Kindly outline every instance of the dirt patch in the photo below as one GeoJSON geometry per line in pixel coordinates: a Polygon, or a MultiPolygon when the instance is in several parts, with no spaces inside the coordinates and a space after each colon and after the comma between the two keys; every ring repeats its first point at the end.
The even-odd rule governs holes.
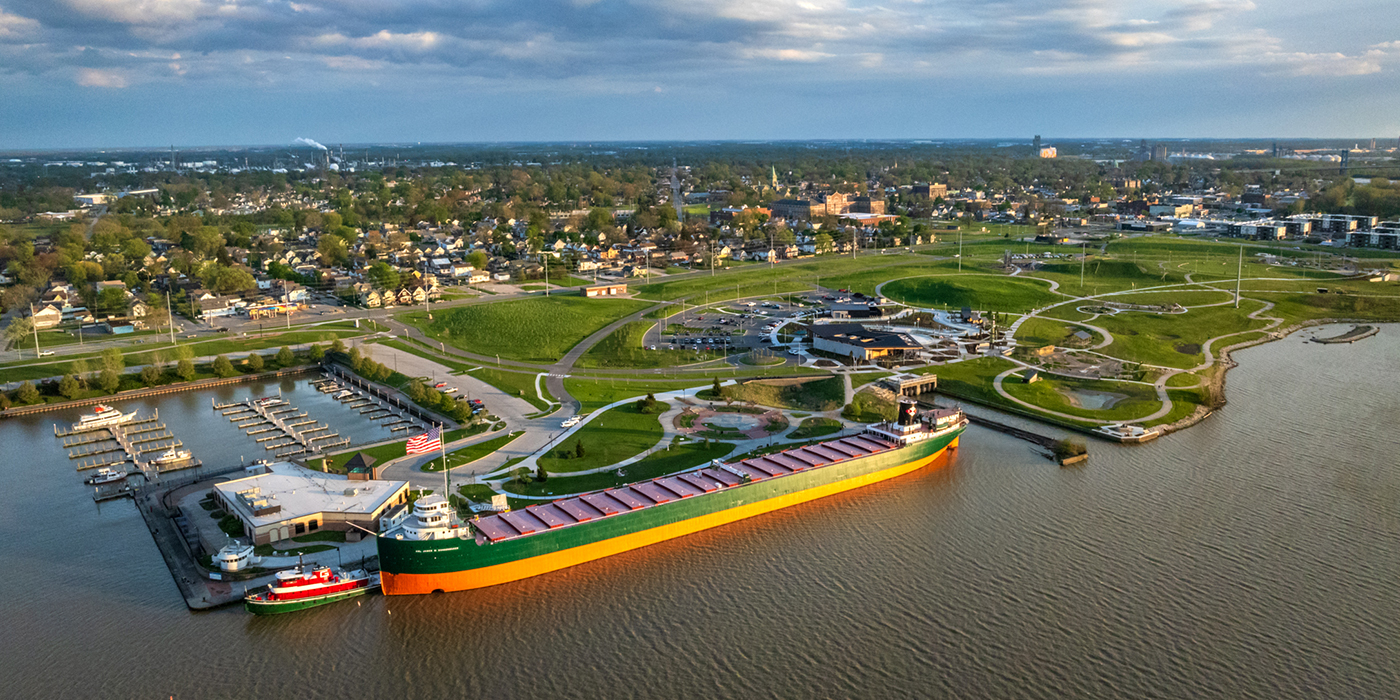
{"type": "Polygon", "coordinates": [[[1188,343],[1186,344],[1178,344],[1175,346],[1175,350],[1180,353],[1188,355],[1193,355],[1200,354],[1201,350],[1201,344],[1192,344],[1188,343]]]}

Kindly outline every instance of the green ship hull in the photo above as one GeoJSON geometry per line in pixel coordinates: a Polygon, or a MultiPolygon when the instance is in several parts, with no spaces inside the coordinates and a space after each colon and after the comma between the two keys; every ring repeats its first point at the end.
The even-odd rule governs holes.
{"type": "Polygon", "coordinates": [[[888,479],[936,463],[948,449],[954,449],[965,425],[938,436],[894,449],[827,465],[611,516],[492,543],[483,537],[418,540],[377,537],[383,590],[386,595],[417,594],[470,589],[509,582],[578,564],[888,479]]]}

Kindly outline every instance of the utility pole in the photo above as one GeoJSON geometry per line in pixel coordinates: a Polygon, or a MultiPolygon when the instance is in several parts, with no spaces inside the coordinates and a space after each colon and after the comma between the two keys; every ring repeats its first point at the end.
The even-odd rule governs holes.
{"type": "Polygon", "coordinates": [[[173,330],[174,319],[170,301],[170,293],[168,289],[166,290],[167,302],[167,312],[169,332],[172,345],[176,345],[175,336],[173,330]]]}
{"type": "Polygon", "coordinates": [[[36,358],[40,357],[40,349],[37,328],[37,324],[33,321],[34,315],[33,303],[30,304],[31,316],[31,325],[34,335],[36,358]]]}
{"type": "Polygon", "coordinates": [[[1241,243],[1239,254],[1239,260],[1237,270],[1237,282],[1234,307],[1238,310],[1240,303],[1241,282],[1242,276],[1242,262],[1244,245],[1241,243]]]}
{"type": "Polygon", "coordinates": [[[960,225],[958,228],[959,232],[959,236],[958,271],[961,272],[962,266],[963,238],[963,233],[962,228],[960,225]]]}
{"type": "Polygon", "coordinates": [[[1081,293],[1084,286],[1084,280],[1085,262],[1087,257],[1086,250],[1086,244],[1082,242],[1081,245],[1081,276],[1080,283],[1081,293]]]}
{"type": "Polygon", "coordinates": [[[548,276],[548,263],[542,252],[541,262],[542,261],[544,267],[545,279],[545,289],[547,298],[550,294],[548,276]]]}

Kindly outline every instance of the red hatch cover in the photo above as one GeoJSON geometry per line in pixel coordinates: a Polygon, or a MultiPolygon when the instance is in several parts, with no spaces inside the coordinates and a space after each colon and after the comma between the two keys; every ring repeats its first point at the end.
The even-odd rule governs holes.
{"type": "Polygon", "coordinates": [[[579,522],[588,521],[603,514],[595,508],[584,502],[578,498],[573,498],[558,502],[557,501],[556,506],[567,513],[579,522]]]}
{"type": "Polygon", "coordinates": [[[546,505],[532,506],[526,508],[530,513],[545,523],[548,527],[553,528],[559,527],[568,524],[572,524],[576,522],[573,518],[551,504],[546,505]]]}
{"type": "Polygon", "coordinates": [[[626,512],[631,509],[606,493],[592,493],[579,497],[584,501],[598,510],[606,516],[614,515],[626,512]]]}
{"type": "Polygon", "coordinates": [[[720,487],[712,481],[696,473],[682,474],[678,477],[687,483],[705,492],[714,492],[720,487]]]}
{"type": "Polygon", "coordinates": [[[605,492],[614,498],[630,509],[634,510],[652,505],[652,502],[645,500],[636,492],[630,487],[625,486],[615,489],[611,489],[605,492]]]}
{"type": "Polygon", "coordinates": [[[657,503],[665,503],[679,498],[655,484],[648,482],[631,485],[631,489],[641,493],[650,498],[657,503]]]}

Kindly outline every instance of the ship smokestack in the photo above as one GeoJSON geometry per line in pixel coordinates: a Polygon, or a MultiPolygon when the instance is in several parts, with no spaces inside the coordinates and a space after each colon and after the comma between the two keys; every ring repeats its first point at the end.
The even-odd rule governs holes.
{"type": "Polygon", "coordinates": [[[900,426],[911,426],[917,424],[917,414],[918,412],[917,403],[913,401],[901,399],[898,403],[898,411],[897,424],[900,426]]]}

